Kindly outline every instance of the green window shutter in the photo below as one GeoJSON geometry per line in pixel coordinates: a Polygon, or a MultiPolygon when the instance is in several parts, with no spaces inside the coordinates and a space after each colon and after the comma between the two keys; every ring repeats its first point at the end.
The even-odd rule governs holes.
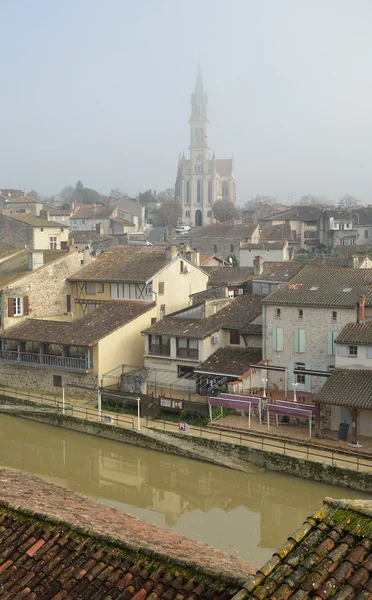
{"type": "MultiPolygon", "coordinates": [[[[307,375],[305,375],[305,392],[311,392],[311,376],[307,375]]],[[[305,366],[306,370],[310,370],[311,369],[311,365],[310,363],[306,363],[305,366]]]]}
{"type": "Polygon", "coordinates": [[[272,331],[272,348],[275,352],[277,349],[277,328],[273,328],[272,331]]]}
{"type": "Polygon", "coordinates": [[[299,339],[298,344],[299,347],[298,352],[303,353],[305,352],[306,343],[305,340],[305,330],[303,329],[299,329],[298,331],[298,335],[299,339]]]}
{"type": "Polygon", "coordinates": [[[329,355],[334,355],[334,350],[333,337],[333,333],[331,330],[329,333],[328,331],[327,349],[328,356],[329,355]]]}
{"type": "Polygon", "coordinates": [[[294,332],[294,350],[295,352],[299,352],[299,329],[295,329],[294,332]]]}
{"type": "Polygon", "coordinates": [[[367,346],[366,351],[366,355],[368,359],[372,358],[372,346],[367,346]]]}
{"type": "Polygon", "coordinates": [[[283,339],[283,329],[281,328],[277,328],[277,350],[279,351],[283,351],[284,344],[283,339]]]}
{"type": "Polygon", "coordinates": [[[288,368],[288,390],[292,390],[293,388],[292,384],[294,381],[294,372],[293,374],[294,368],[294,363],[290,362],[288,364],[287,370],[288,368]]]}
{"type": "Polygon", "coordinates": [[[336,355],[335,354],[335,340],[338,335],[341,332],[337,331],[328,331],[328,335],[327,352],[332,356],[336,355]]]}

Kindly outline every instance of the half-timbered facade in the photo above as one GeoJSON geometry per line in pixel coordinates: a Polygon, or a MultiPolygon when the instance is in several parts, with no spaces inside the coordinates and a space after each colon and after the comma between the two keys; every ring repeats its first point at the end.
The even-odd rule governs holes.
{"type": "Polygon", "coordinates": [[[202,268],[183,257],[179,257],[174,249],[170,249],[162,253],[150,254],[130,253],[121,251],[119,246],[108,250],[102,254],[90,265],[82,269],[68,281],[74,283],[74,306],[75,316],[79,317],[92,312],[104,303],[113,300],[125,300],[151,302],[155,302],[157,307],[156,319],[161,318],[165,315],[190,305],[190,295],[206,289],[209,276],[202,268]]]}

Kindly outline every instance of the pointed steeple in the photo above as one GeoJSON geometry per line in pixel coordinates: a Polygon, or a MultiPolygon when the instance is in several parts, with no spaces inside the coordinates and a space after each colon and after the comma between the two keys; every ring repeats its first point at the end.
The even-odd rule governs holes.
{"type": "Polygon", "coordinates": [[[204,94],[204,90],[202,73],[200,61],[199,60],[198,69],[196,82],[195,89],[195,94],[202,95],[204,94]]]}

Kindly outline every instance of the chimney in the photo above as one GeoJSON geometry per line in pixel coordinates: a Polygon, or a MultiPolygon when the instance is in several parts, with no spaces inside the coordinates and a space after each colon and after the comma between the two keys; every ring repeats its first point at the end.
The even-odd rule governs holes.
{"type": "Polygon", "coordinates": [[[350,256],[347,261],[348,267],[349,268],[357,268],[359,263],[358,257],[356,256],[350,256]]]}
{"type": "Polygon", "coordinates": [[[32,271],[44,265],[44,259],[43,252],[30,252],[28,255],[28,270],[32,271]]]}
{"type": "Polygon", "coordinates": [[[361,297],[358,302],[358,315],[357,322],[360,323],[364,322],[365,316],[365,298],[363,297],[361,297]]]}
{"type": "Polygon", "coordinates": [[[43,218],[49,221],[50,219],[50,215],[49,210],[45,209],[41,209],[39,214],[40,218],[43,218]]]}
{"type": "Polygon", "coordinates": [[[196,251],[192,250],[188,250],[185,255],[187,259],[188,260],[194,264],[198,266],[200,266],[200,253],[196,251]]]}
{"type": "Polygon", "coordinates": [[[104,229],[102,223],[97,223],[95,226],[95,230],[97,234],[102,235],[104,235],[104,229]]]}
{"type": "Polygon", "coordinates": [[[168,263],[175,259],[176,258],[178,254],[176,246],[171,246],[165,249],[165,256],[166,260],[168,263]]]}
{"type": "Polygon", "coordinates": [[[254,275],[257,276],[261,275],[263,271],[263,260],[261,256],[256,256],[254,259],[253,263],[254,275]]]}

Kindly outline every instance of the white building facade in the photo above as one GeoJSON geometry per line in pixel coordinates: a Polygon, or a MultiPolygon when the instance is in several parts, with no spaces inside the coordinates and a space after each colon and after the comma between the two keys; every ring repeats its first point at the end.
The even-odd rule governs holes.
{"type": "Polygon", "coordinates": [[[211,156],[208,144],[208,97],[204,90],[202,75],[199,67],[195,90],[191,97],[190,140],[190,158],[186,160],[184,152],[179,158],[177,177],[175,186],[176,198],[182,205],[182,225],[199,226],[213,223],[212,206],[215,201],[223,199],[230,200],[236,204],[236,191],[233,159],[216,159],[214,153],[211,156]]]}

